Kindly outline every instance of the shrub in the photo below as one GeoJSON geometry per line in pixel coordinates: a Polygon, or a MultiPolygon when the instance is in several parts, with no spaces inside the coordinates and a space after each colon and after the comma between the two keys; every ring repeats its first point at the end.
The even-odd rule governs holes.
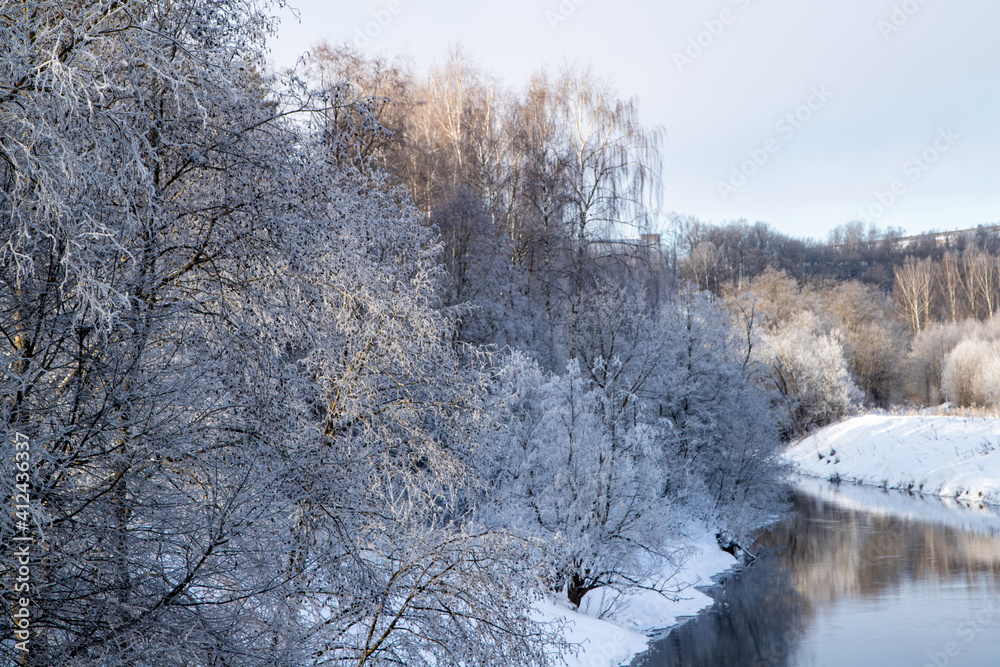
{"type": "Polygon", "coordinates": [[[964,407],[976,406],[987,407],[1000,405],[1000,341],[977,339],[961,341],[946,357],[942,375],[942,389],[947,399],[954,404],[964,407]]]}

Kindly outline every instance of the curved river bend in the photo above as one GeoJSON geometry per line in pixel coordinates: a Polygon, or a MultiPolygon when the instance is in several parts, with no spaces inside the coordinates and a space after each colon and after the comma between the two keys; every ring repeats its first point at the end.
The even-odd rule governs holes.
{"type": "Polygon", "coordinates": [[[850,666],[907,667],[1000,667],[1000,508],[969,507],[929,497],[803,480],[796,491],[790,516],[761,533],[758,561],[711,591],[716,605],[675,629],[632,663],[632,667],[793,667],[850,666]]]}

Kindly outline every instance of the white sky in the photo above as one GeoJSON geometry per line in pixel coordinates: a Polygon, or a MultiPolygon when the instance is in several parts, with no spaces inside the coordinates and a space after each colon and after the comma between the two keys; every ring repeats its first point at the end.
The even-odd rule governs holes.
{"type": "Polygon", "coordinates": [[[270,56],[277,67],[291,66],[299,54],[321,39],[353,42],[367,26],[374,35],[365,49],[412,57],[418,67],[444,58],[450,45],[458,43],[483,67],[517,88],[540,66],[557,67],[564,62],[587,64],[612,80],[622,97],[638,96],[645,123],[665,128],[664,165],[665,209],[717,222],[742,218],[765,221],[787,234],[824,238],[832,227],[865,216],[880,226],[897,226],[913,233],[934,229],[954,229],[1000,222],[1000,3],[995,0],[685,0],[508,0],[490,3],[450,0],[289,0],[300,12],[301,22],[286,11],[270,56]],[[772,149],[762,167],[748,162],[746,182],[723,198],[718,183],[741,184],[731,173],[764,148],[772,149]],[[676,59],[698,36],[707,47],[681,67],[676,59]],[[716,37],[704,25],[724,13],[730,24],[715,24],[716,37]],[[798,110],[805,122],[778,123],[798,110]],[[374,22],[379,11],[391,18],[383,28],[374,22]],[[926,150],[932,164],[909,161],[926,150]],[[810,97],[813,89],[830,93],[828,101],[810,97]],[[811,100],[816,110],[798,109],[811,100]],[[881,210],[877,195],[890,204],[881,210]]]}

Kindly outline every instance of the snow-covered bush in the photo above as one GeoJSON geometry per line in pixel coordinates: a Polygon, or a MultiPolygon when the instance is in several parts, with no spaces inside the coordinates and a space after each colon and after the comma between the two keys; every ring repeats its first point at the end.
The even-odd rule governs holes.
{"type": "Polygon", "coordinates": [[[946,357],[942,374],[942,389],[947,400],[957,405],[965,407],[973,406],[984,407],[1000,405],[1000,341],[992,340],[973,339],[960,342],[946,357]]]}
{"type": "MultiPolygon", "coordinates": [[[[971,388],[967,379],[962,379],[963,372],[957,368],[963,364],[975,366],[975,360],[965,361],[956,358],[956,366],[949,378],[949,390],[945,390],[944,373],[948,356],[964,341],[984,343],[990,341],[1000,340],[1000,317],[983,322],[972,319],[951,323],[940,323],[932,324],[916,334],[911,342],[911,349],[907,359],[909,390],[914,399],[930,405],[935,405],[946,399],[955,403],[953,397],[971,388]]],[[[970,396],[979,394],[978,390],[973,390],[970,396]]]]}
{"type": "Polygon", "coordinates": [[[909,388],[909,392],[915,399],[930,405],[935,405],[943,402],[942,379],[945,359],[960,342],[969,336],[973,328],[970,322],[961,323],[934,323],[917,333],[911,341],[909,354],[907,359],[909,388]]]}

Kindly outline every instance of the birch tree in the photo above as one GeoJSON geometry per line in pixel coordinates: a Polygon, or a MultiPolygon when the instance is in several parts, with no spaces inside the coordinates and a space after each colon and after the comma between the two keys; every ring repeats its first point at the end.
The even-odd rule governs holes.
{"type": "Polygon", "coordinates": [[[894,295],[906,317],[911,334],[919,332],[929,323],[932,305],[933,291],[933,267],[930,259],[918,260],[912,257],[907,257],[903,265],[895,269],[895,284],[894,295]]]}
{"type": "Polygon", "coordinates": [[[957,323],[961,318],[962,295],[964,291],[964,279],[959,255],[954,251],[948,251],[943,256],[938,275],[938,285],[943,298],[946,315],[951,323],[957,323]]]}

